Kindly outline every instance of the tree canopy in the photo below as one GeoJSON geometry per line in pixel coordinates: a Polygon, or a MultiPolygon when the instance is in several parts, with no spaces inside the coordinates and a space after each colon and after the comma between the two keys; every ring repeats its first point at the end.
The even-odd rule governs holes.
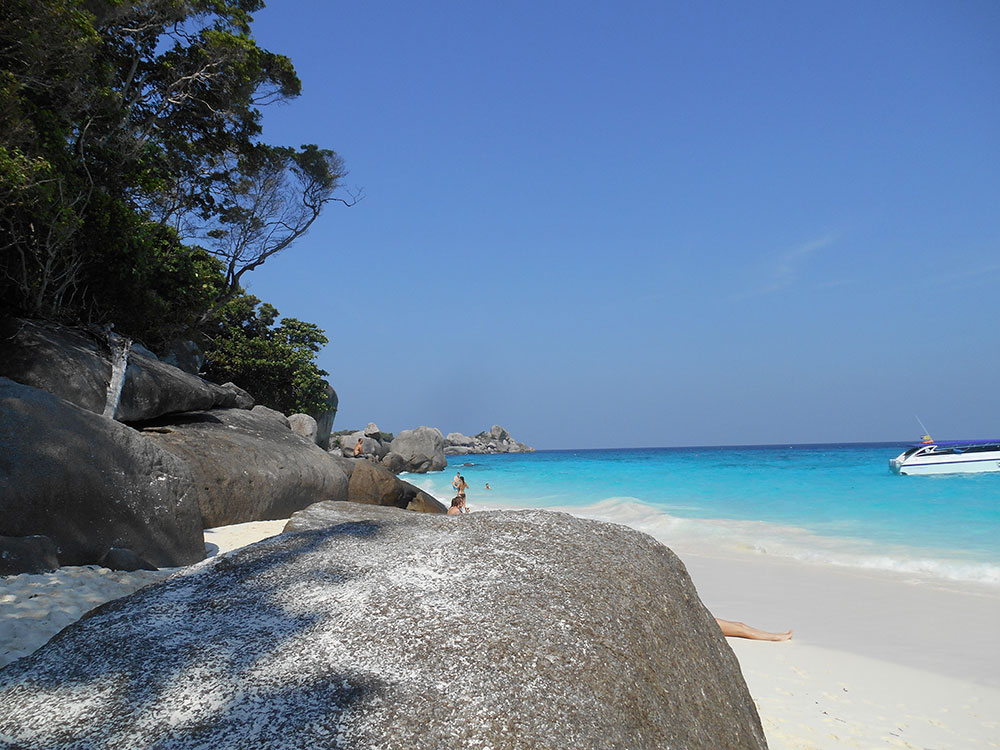
{"type": "Polygon", "coordinates": [[[252,394],[260,402],[285,413],[301,412],[316,414],[326,409],[327,393],[323,377],[329,374],[315,365],[314,356],[328,340],[323,331],[314,324],[287,317],[276,325],[279,310],[251,295],[240,294],[232,299],[224,308],[216,323],[216,331],[208,336],[206,375],[217,382],[232,381],[252,394]]]}
{"type": "Polygon", "coordinates": [[[72,322],[113,322],[118,330],[154,347],[179,336],[221,338],[220,320],[229,302],[240,296],[243,277],[305,233],[330,201],[352,204],[358,199],[341,185],[347,171],[336,152],[310,144],[296,148],[262,143],[262,108],[299,95],[301,85],[289,58],[259,47],[251,34],[252,14],[264,7],[262,0],[0,0],[0,295],[0,304],[8,312],[72,322]]]}

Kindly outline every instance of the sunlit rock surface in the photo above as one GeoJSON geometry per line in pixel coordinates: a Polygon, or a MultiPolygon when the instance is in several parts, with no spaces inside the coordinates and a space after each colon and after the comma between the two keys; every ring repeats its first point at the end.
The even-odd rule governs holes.
{"type": "Polygon", "coordinates": [[[326,503],[299,513],[290,526],[303,528],[199,565],[102,608],[61,633],[42,649],[0,671],[0,736],[18,748],[685,748],[763,748],[767,745],[735,659],[674,554],[649,537],[625,528],[542,511],[480,513],[457,517],[410,513],[393,508],[326,503]]]}

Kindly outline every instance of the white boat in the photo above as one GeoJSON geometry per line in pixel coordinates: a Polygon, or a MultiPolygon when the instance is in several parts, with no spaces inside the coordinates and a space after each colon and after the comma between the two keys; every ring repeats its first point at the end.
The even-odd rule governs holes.
{"type": "Polygon", "coordinates": [[[926,441],[915,445],[889,461],[890,469],[897,474],[915,475],[961,473],[996,472],[1000,471],[1000,440],[968,440],[966,441],[926,441]]]}

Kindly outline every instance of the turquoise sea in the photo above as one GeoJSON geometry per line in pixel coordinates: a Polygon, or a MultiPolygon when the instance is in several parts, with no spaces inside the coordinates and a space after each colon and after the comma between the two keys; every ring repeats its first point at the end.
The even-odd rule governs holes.
{"type": "Polygon", "coordinates": [[[895,571],[1000,586],[1000,473],[916,477],[893,475],[887,461],[907,447],[905,443],[544,451],[527,454],[452,456],[445,472],[404,477],[446,502],[453,494],[451,480],[458,469],[470,485],[468,500],[471,510],[532,507],[564,510],[582,516],[623,523],[646,532],[680,552],[760,554],[828,564],[895,571]]]}

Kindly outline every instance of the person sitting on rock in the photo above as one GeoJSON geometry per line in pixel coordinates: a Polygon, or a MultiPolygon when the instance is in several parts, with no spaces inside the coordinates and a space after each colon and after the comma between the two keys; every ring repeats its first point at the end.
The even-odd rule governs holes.
{"type": "Polygon", "coordinates": [[[464,506],[464,498],[457,496],[452,499],[451,504],[447,512],[447,515],[460,515],[464,506]]]}
{"type": "Polygon", "coordinates": [[[359,437],[357,442],[354,448],[353,453],[355,458],[363,457],[364,453],[363,442],[363,438],[359,437]]]}

